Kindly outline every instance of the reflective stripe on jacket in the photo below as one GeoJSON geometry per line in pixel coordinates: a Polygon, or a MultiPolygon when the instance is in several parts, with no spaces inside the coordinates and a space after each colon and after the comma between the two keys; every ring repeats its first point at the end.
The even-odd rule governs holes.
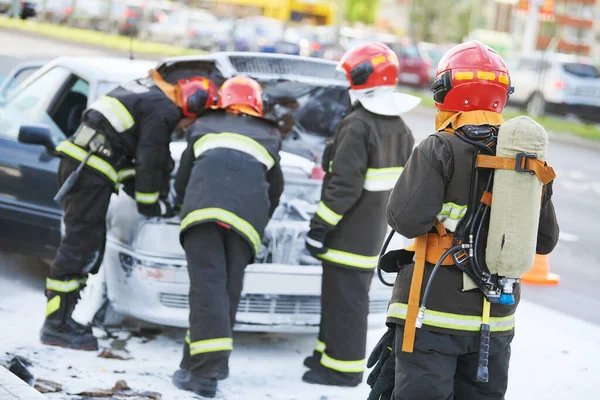
{"type": "Polygon", "coordinates": [[[373,114],[357,104],[341,123],[337,134],[333,142],[326,147],[323,157],[323,169],[327,171],[323,184],[321,199],[311,223],[311,228],[327,232],[325,246],[330,250],[319,257],[323,261],[340,266],[362,270],[372,270],[376,265],[378,256],[386,231],[385,210],[389,193],[400,175],[413,147],[414,139],[411,132],[400,117],[390,117],[373,114]]]}
{"type": "Polygon", "coordinates": [[[265,120],[249,116],[232,114],[221,111],[211,111],[199,118],[188,130],[188,146],[182,157],[175,184],[176,192],[183,202],[180,230],[182,236],[195,225],[210,222],[218,222],[226,224],[247,240],[254,253],[259,251],[265,226],[278,203],[283,189],[283,177],[279,161],[279,151],[281,147],[281,137],[274,124],[265,120]]]}

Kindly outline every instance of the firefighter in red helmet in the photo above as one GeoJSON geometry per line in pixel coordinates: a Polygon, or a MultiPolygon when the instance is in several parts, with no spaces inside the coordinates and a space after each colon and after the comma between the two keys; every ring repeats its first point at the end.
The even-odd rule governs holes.
{"type": "MultiPolygon", "coordinates": [[[[490,304],[468,274],[469,267],[461,256],[446,257],[462,236],[465,228],[475,218],[486,219],[478,214],[479,204],[491,204],[491,192],[484,192],[474,168],[474,157],[483,149],[495,148],[498,129],[503,122],[502,112],[512,91],[508,67],[497,52],[477,41],[471,41],[452,47],[440,61],[432,84],[433,96],[438,112],[435,118],[436,133],[428,137],[415,148],[401,176],[390,195],[387,211],[387,220],[392,229],[408,238],[416,238],[413,246],[397,252],[391,260],[398,273],[388,311],[387,324],[389,328],[371,354],[368,366],[376,365],[368,380],[372,390],[368,400],[382,399],[411,400],[424,399],[503,400],[507,388],[511,341],[514,335],[514,314],[520,298],[519,283],[514,286],[514,304],[498,302],[490,304]],[[480,337],[484,324],[489,342],[481,341],[480,337]],[[429,295],[426,309],[423,297],[429,295]]],[[[558,227],[551,199],[551,185],[546,185],[540,211],[536,253],[546,254],[552,251],[558,241],[558,227]]],[[[475,235],[487,235],[488,224],[481,222],[475,235]]]]}
{"type": "Polygon", "coordinates": [[[186,253],[190,283],[190,328],[186,337],[180,369],[173,375],[173,382],[178,388],[194,392],[205,397],[215,397],[218,380],[227,378],[229,371],[228,360],[233,347],[232,332],[242,288],[245,267],[252,262],[261,245],[263,232],[270,217],[278,205],[283,188],[283,177],[279,162],[281,137],[275,124],[263,118],[262,87],[249,77],[239,76],[225,80],[219,91],[218,109],[207,112],[191,126],[188,132],[188,148],[183,154],[175,185],[178,197],[183,200],[180,230],[180,239],[186,253]]]}
{"type": "Polygon", "coordinates": [[[58,174],[60,189],[58,196],[64,211],[63,218],[65,229],[46,284],[47,305],[46,318],[40,335],[42,343],[83,350],[97,349],[98,345],[90,327],[77,324],[71,316],[88,273],[96,273],[102,261],[106,237],[105,218],[111,194],[117,191],[121,184],[132,189],[125,191],[136,199],[138,212],[150,218],[168,213],[167,197],[170,172],[173,166],[169,151],[170,136],[178,126],[188,126],[199,112],[214,104],[216,88],[207,78],[196,77],[182,80],[173,85],[164,81],[155,71],[152,77],[127,82],[97,99],[83,114],[80,126],[69,138],[58,145],[56,149],[61,158],[58,174]]]}
{"type": "Polygon", "coordinates": [[[310,230],[306,239],[306,247],[310,254],[322,261],[323,268],[321,300],[322,308],[320,328],[317,345],[312,355],[303,362],[309,369],[302,378],[306,382],[326,385],[355,386],[361,383],[365,364],[367,321],[369,310],[369,291],[378,254],[386,231],[385,208],[390,191],[400,175],[413,147],[414,138],[400,115],[419,104],[419,99],[396,92],[399,65],[397,55],[383,43],[370,43],[350,49],[340,61],[339,70],[344,73],[350,83],[351,112],[342,120],[334,140],[326,146],[322,160],[326,175],[323,182],[321,200],[310,224],[310,230]]]}

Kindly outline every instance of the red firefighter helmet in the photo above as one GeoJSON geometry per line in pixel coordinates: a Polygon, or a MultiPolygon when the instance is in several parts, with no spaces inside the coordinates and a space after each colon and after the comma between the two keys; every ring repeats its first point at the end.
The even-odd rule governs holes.
{"type": "Polygon", "coordinates": [[[511,91],[509,71],[501,56],[494,50],[478,41],[469,41],[452,47],[441,59],[436,70],[436,76],[431,86],[436,107],[440,110],[457,112],[463,111],[486,110],[501,113],[506,105],[511,91]]]}
{"type": "Polygon", "coordinates": [[[198,76],[180,80],[177,83],[181,90],[182,102],[181,100],[183,115],[186,117],[195,118],[204,109],[214,106],[217,95],[217,89],[215,84],[210,80],[204,77],[198,76]]]}
{"type": "Polygon", "coordinates": [[[251,78],[244,76],[237,76],[229,79],[224,82],[219,90],[218,108],[226,109],[233,108],[243,113],[253,115],[260,117],[264,117],[262,95],[262,88],[258,82],[251,78]]]}
{"type": "Polygon", "coordinates": [[[359,45],[346,52],[340,61],[337,69],[345,73],[350,85],[351,89],[355,90],[368,89],[380,86],[396,86],[399,72],[399,62],[397,56],[387,45],[377,42],[359,45]]]}

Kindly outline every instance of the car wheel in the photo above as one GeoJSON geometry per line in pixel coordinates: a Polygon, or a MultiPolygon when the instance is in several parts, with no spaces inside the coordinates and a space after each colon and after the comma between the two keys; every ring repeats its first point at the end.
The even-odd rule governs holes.
{"type": "Polygon", "coordinates": [[[539,117],[544,115],[546,110],[546,103],[541,93],[535,92],[527,102],[527,112],[530,116],[535,117],[539,117]]]}

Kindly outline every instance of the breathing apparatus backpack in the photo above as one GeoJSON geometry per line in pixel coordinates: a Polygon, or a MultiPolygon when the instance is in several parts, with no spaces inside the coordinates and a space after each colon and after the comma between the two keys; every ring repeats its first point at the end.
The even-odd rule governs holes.
{"type": "Polygon", "coordinates": [[[386,286],[394,286],[383,279],[382,271],[395,274],[404,266],[415,262],[405,326],[403,351],[412,352],[415,328],[422,326],[431,284],[441,265],[453,265],[460,269],[484,295],[484,314],[482,318],[480,360],[482,368],[477,377],[478,381],[487,381],[487,357],[490,329],[488,323],[490,303],[510,305],[515,303],[513,291],[522,274],[531,269],[534,261],[543,187],[555,178],[554,170],[545,161],[548,138],[545,129],[529,117],[520,116],[507,121],[499,128],[488,125],[475,126],[468,125],[449,132],[475,147],[467,211],[453,234],[447,233],[442,224],[436,220],[437,235],[426,235],[416,238],[414,252],[403,249],[385,253],[395,231],[389,234],[381,251],[377,269],[379,278],[386,286]],[[418,300],[425,261],[435,264],[424,292],[420,305],[418,300]],[[434,255],[437,261],[431,259],[430,253],[434,255]],[[426,247],[435,247],[431,252],[426,247]]]}

